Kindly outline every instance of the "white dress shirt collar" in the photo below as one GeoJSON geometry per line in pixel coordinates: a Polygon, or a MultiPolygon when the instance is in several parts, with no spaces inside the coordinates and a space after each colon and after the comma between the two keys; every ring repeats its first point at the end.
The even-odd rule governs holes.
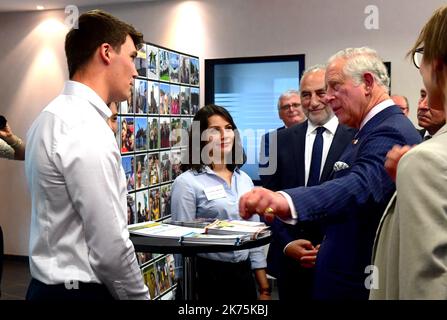
{"type": "Polygon", "coordinates": [[[113,115],[110,109],[98,94],[92,89],[88,86],[80,82],[75,81],[71,80],[67,80],[65,84],[62,94],[67,95],[72,95],[80,97],[85,99],[89,101],[101,114],[104,119],[107,119],[113,115]]]}
{"type": "Polygon", "coordinates": [[[372,108],[363,120],[360,126],[359,130],[363,128],[364,125],[376,115],[385,109],[395,104],[392,99],[387,99],[378,104],[372,108]]]}
{"type": "MultiPolygon", "coordinates": [[[[337,117],[336,116],[332,116],[332,118],[321,127],[323,127],[333,135],[334,135],[337,129],[339,122],[337,117]]],[[[321,125],[315,125],[310,121],[308,121],[308,125],[307,134],[309,134],[316,130],[321,125]]]]}

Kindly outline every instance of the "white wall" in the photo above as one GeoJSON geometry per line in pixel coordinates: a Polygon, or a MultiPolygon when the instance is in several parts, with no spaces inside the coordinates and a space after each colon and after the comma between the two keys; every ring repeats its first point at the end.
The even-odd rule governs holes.
{"type": "MultiPolygon", "coordinates": [[[[415,120],[417,99],[421,81],[417,71],[409,60],[405,60],[405,54],[413,43],[421,27],[431,14],[443,1],[430,0],[415,2],[400,0],[339,0],[335,1],[323,0],[306,1],[302,0],[204,0],[200,1],[160,1],[102,7],[113,14],[133,24],[145,34],[145,40],[183,52],[199,56],[203,71],[203,59],[212,58],[275,55],[306,53],[306,66],[325,61],[334,52],[345,47],[368,45],[378,50],[384,60],[392,62],[392,92],[408,95],[411,106],[411,118],[415,120]],[[368,30],[363,26],[366,15],[363,11],[367,5],[376,5],[379,10],[379,30],[368,30]]],[[[29,126],[44,106],[60,92],[67,74],[63,49],[63,40],[66,29],[59,23],[42,24],[52,16],[62,23],[65,19],[64,12],[60,11],[0,14],[0,98],[0,114],[6,115],[18,136],[24,137],[29,126]]],[[[0,160],[0,220],[5,236],[5,250],[7,254],[28,255],[28,237],[30,217],[30,200],[25,181],[23,162],[0,160]]],[[[201,101],[203,104],[203,85],[201,101]]]]}

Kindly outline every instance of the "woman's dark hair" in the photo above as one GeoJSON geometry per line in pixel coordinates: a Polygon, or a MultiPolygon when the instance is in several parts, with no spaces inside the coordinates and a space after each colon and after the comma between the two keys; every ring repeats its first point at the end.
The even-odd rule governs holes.
{"type": "Polygon", "coordinates": [[[223,107],[212,104],[201,107],[194,117],[189,132],[188,155],[187,163],[183,163],[181,169],[184,171],[191,169],[201,172],[206,164],[203,160],[201,156],[203,148],[210,142],[201,140],[202,134],[208,127],[208,119],[214,115],[219,115],[229,122],[233,129],[234,133],[234,141],[231,154],[231,162],[226,164],[228,169],[232,171],[242,166],[246,161],[246,156],[242,146],[240,136],[235,123],[229,112],[223,107]],[[200,135],[194,134],[193,130],[197,127],[198,124],[200,127],[200,135]],[[199,144],[196,139],[201,139],[199,144]]]}

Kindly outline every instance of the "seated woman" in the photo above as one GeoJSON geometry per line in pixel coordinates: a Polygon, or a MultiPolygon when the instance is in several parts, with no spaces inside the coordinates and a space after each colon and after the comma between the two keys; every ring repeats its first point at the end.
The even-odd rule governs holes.
{"type": "MultiPolygon", "coordinates": [[[[188,170],[177,177],[172,186],[171,210],[172,220],[188,221],[199,219],[240,219],[238,211],[239,196],[253,188],[253,183],[247,174],[238,169],[244,163],[245,157],[235,123],[226,109],[215,105],[209,105],[200,109],[194,117],[189,142],[189,163],[183,167],[188,170]],[[193,141],[193,137],[197,136],[193,130],[198,130],[200,125],[200,141],[193,141]]],[[[239,300],[256,300],[257,296],[252,270],[254,271],[260,294],[259,299],[270,299],[270,290],[265,271],[266,265],[266,260],[263,247],[253,249],[228,252],[199,254],[197,260],[197,299],[202,300],[208,300],[215,301],[232,299],[239,300]]]]}

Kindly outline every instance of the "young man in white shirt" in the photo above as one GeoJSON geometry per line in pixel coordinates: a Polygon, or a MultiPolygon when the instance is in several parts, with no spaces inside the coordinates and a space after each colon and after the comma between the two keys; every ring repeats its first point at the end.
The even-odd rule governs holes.
{"type": "Polygon", "coordinates": [[[32,215],[29,252],[32,278],[26,299],[35,300],[63,299],[70,300],[149,299],[148,290],[144,283],[127,230],[126,203],[126,182],[115,137],[107,122],[112,113],[107,106],[110,102],[126,100],[131,93],[133,81],[137,74],[134,64],[138,46],[142,41],[143,36],[131,26],[102,11],[92,10],[79,16],[78,27],[67,33],[65,45],[70,81],[66,82],[63,92],[48,105],[34,122],[27,135],[29,143],[26,152],[26,174],[32,199],[32,215]]]}

